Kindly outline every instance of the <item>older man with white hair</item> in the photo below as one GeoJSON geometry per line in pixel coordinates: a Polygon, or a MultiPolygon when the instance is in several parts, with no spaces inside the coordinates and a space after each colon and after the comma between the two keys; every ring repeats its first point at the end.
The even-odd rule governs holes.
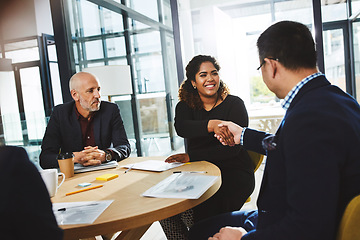
{"type": "Polygon", "coordinates": [[[44,136],[41,148],[40,161],[41,168],[58,168],[57,155],[61,152],[72,152],[74,155],[74,163],[79,163],[85,166],[96,165],[112,160],[119,161],[128,157],[131,151],[121,116],[119,107],[116,104],[100,100],[100,83],[95,75],[85,72],[80,72],[73,75],[69,82],[69,85],[73,101],[59,105],[54,108],[44,136]]]}

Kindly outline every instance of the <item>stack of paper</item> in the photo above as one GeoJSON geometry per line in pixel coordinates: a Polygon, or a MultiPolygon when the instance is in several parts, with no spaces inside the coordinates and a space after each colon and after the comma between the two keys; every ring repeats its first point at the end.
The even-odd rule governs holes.
{"type": "Polygon", "coordinates": [[[209,188],[215,183],[219,176],[212,176],[199,174],[189,173],[176,173],[178,174],[173,174],[149,189],[142,194],[142,196],[150,197],[165,198],[176,198],[197,199],[209,188]]]}
{"type": "Polygon", "coordinates": [[[119,164],[115,161],[110,161],[110,162],[99,164],[101,165],[88,166],[84,166],[78,163],[75,163],[74,166],[74,173],[79,173],[91,171],[106,169],[112,168],[116,168],[118,165],[119,164]]]}
{"type": "Polygon", "coordinates": [[[102,201],[95,201],[77,202],[73,202],[53,203],[53,211],[57,221],[58,225],[79,224],[90,224],[94,222],[114,200],[104,200],[102,201]]]}
{"type": "Polygon", "coordinates": [[[164,171],[177,167],[184,165],[184,163],[175,162],[173,163],[168,163],[164,161],[154,160],[146,160],[148,161],[139,162],[134,164],[130,164],[120,167],[127,168],[128,168],[140,170],[154,171],[159,172],[164,171]]]}

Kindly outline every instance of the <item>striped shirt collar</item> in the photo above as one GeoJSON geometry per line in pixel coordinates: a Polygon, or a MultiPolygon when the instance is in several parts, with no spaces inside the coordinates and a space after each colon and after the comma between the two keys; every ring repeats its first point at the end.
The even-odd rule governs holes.
{"type": "Polygon", "coordinates": [[[281,105],[284,110],[287,110],[289,107],[292,101],[295,97],[296,95],[303,86],[311,80],[319,76],[324,75],[323,73],[319,72],[312,74],[305,78],[296,85],[287,95],[282,102],[281,105]]]}

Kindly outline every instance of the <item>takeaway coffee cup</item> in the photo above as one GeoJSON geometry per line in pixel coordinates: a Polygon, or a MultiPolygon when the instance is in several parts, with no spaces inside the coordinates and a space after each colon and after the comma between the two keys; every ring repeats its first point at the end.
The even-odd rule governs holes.
{"type": "Polygon", "coordinates": [[[57,158],[59,166],[61,172],[65,174],[65,176],[67,179],[73,177],[74,175],[74,164],[73,160],[74,156],[72,152],[68,153],[67,152],[65,153],[60,153],[57,158]]]}
{"type": "Polygon", "coordinates": [[[46,186],[49,193],[50,197],[54,197],[56,193],[58,188],[61,186],[65,179],[65,176],[62,172],[58,173],[57,169],[47,169],[43,170],[40,170],[40,173],[43,180],[46,186]],[[62,175],[62,180],[59,185],[58,183],[58,176],[62,175]]]}

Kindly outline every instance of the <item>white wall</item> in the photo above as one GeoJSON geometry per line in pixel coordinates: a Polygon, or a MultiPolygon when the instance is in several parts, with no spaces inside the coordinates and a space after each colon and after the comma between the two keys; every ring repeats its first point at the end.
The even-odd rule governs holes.
{"type": "Polygon", "coordinates": [[[49,0],[10,0],[4,7],[1,21],[2,25],[2,29],[1,33],[3,40],[8,40],[28,37],[38,35],[42,35],[40,33],[53,34],[53,30],[51,18],[50,5],[49,0]]]}

